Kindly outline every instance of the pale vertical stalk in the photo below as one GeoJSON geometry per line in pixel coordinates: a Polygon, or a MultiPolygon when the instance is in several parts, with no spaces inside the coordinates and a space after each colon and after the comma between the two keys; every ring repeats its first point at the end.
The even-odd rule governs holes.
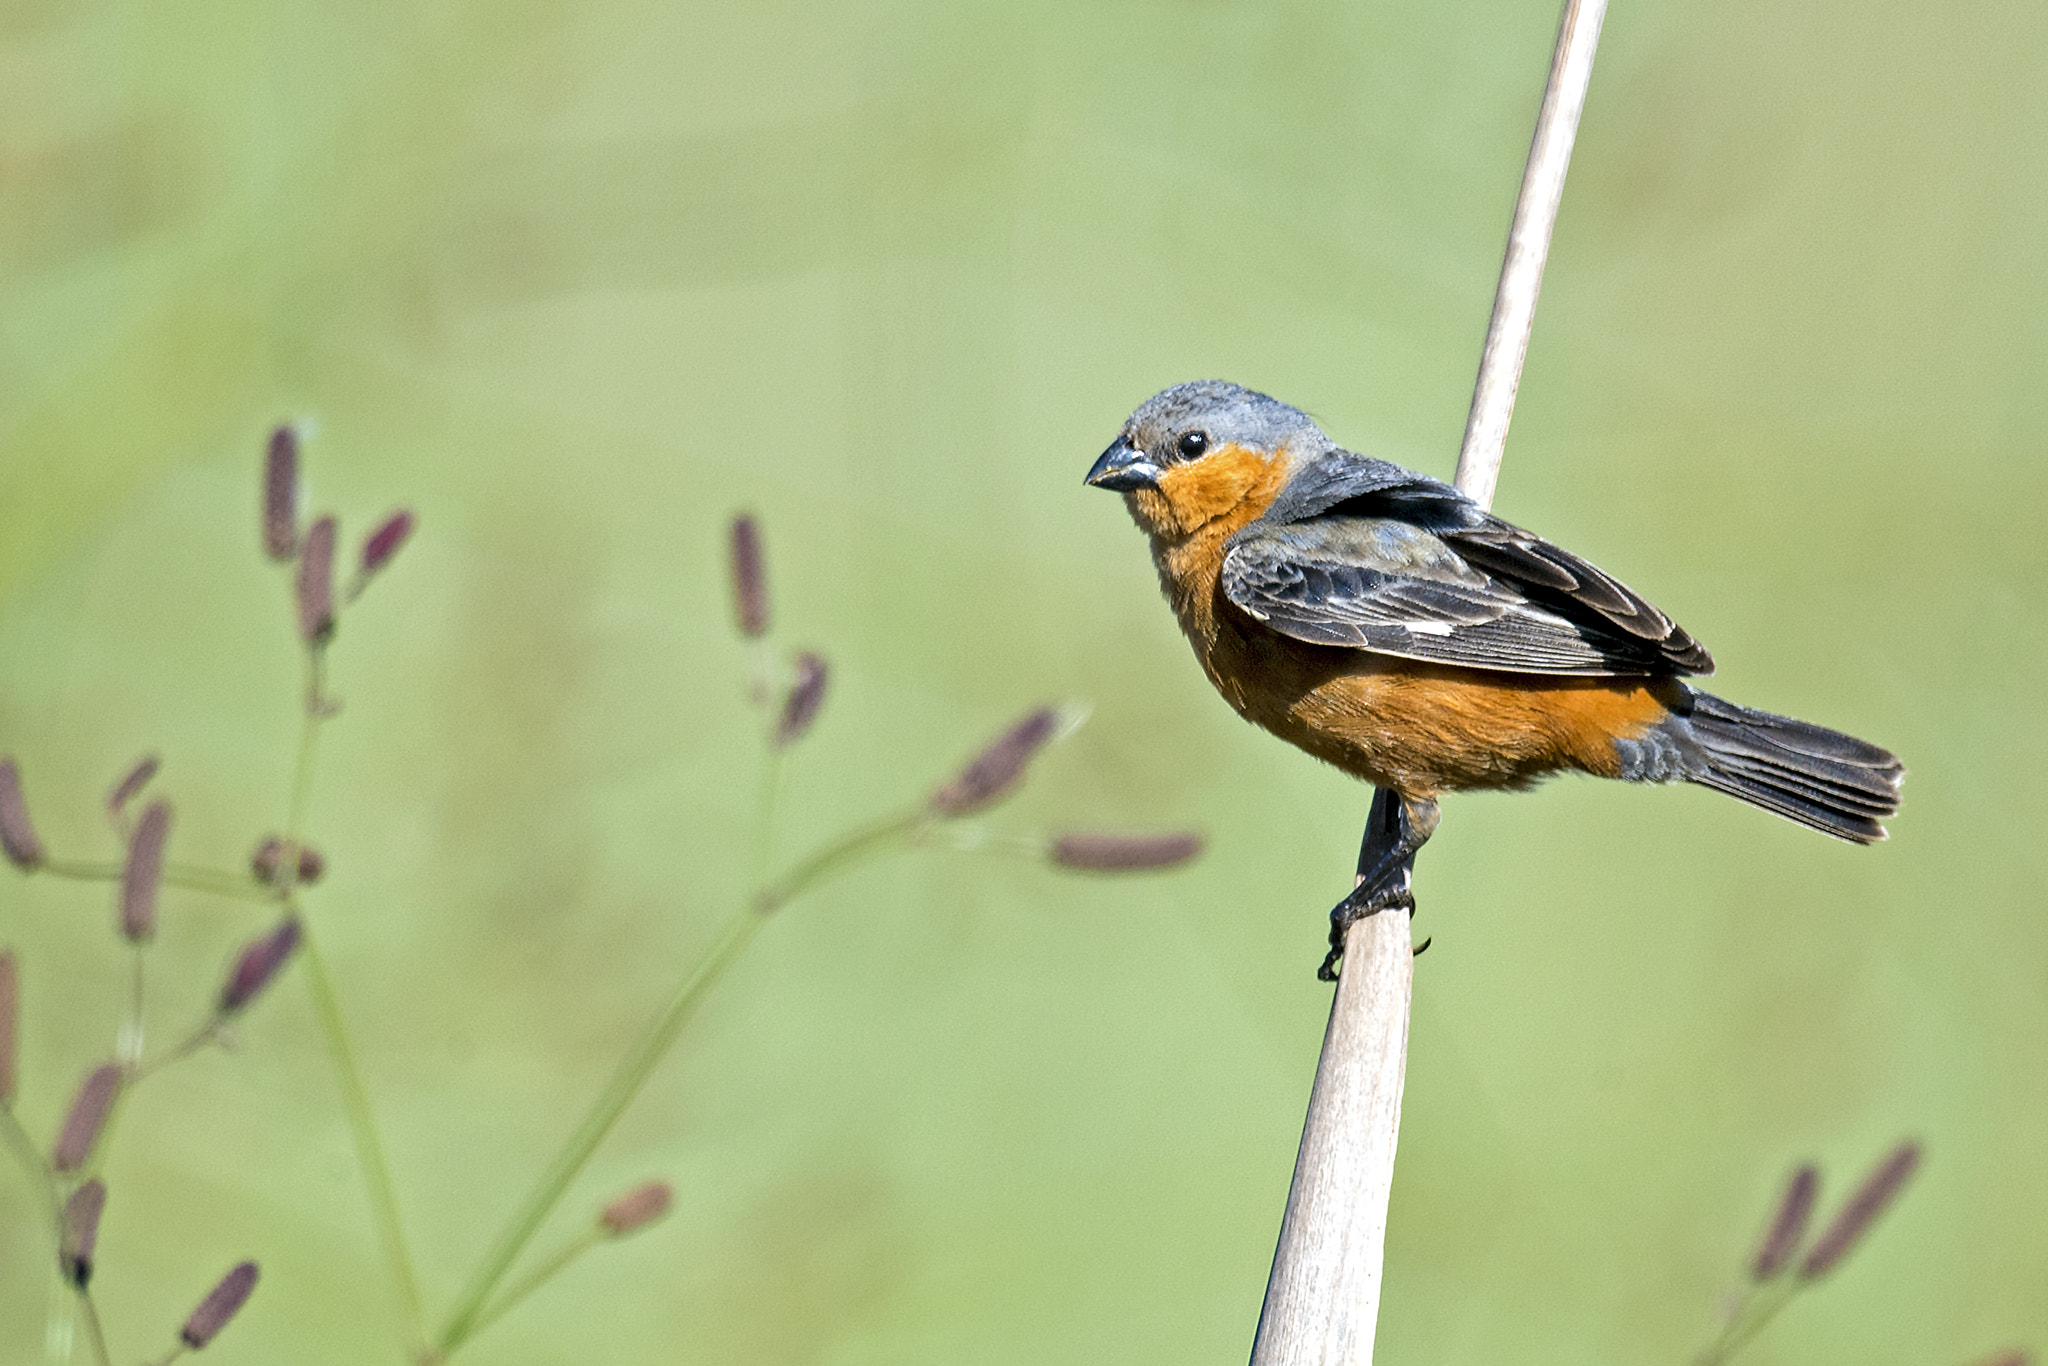
{"type": "Polygon", "coordinates": [[[1455,476],[1457,487],[1487,508],[1492,502],[1566,175],[1606,8],[1606,0],[1566,0],[1551,68],[1516,205],[1455,476]]]}
{"type": "MultiPolygon", "coordinates": [[[[1351,925],[1251,1362],[1261,1366],[1370,1366],[1379,1304],[1387,1213],[1397,1143],[1412,992],[1412,948],[1406,915],[1380,913],[1351,925]]],[[[1605,9],[1605,0],[1566,0],[1554,56],[1516,207],[1456,475],[1457,486],[1484,507],[1492,499],[1552,232],[1605,9]]]]}
{"type": "Polygon", "coordinates": [[[1406,914],[1377,914],[1355,924],[1350,931],[1252,1358],[1253,1363],[1370,1363],[1375,1332],[1387,1215],[1398,1133],[1412,992],[1413,954],[1406,914]]]}

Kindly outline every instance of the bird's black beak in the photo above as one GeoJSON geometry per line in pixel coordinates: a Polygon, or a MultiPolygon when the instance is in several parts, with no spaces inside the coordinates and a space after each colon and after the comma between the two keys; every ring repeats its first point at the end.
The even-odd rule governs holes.
{"type": "Polygon", "coordinates": [[[1132,446],[1127,436],[1120,436],[1092,466],[1085,481],[1088,485],[1115,491],[1129,491],[1142,488],[1156,488],[1161,471],[1143,452],[1132,446]]]}

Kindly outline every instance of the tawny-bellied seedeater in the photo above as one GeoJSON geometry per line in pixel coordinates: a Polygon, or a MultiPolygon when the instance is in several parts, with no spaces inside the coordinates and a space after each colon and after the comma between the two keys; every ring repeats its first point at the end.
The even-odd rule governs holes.
{"type": "MultiPolygon", "coordinates": [[[[1892,753],[1834,730],[1738,706],[1687,686],[1683,677],[1713,672],[1709,653],[1651,603],[1590,563],[1489,513],[1451,485],[1340,447],[1300,410],[1226,381],[1197,381],[1169,388],[1140,405],[1087,475],[1088,484],[1120,492],[1150,542],[1163,589],[1209,680],[1240,715],[1356,777],[1399,794],[1401,830],[1388,868],[1409,858],[1436,827],[1438,794],[1469,789],[1523,789],[1562,769],[1638,782],[1702,784],[1841,839],[1867,844],[1886,837],[1881,821],[1896,811],[1903,768],[1892,753]]],[[[1384,880],[1346,901],[1352,918],[1409,901],[1404,886],[1384,880]]]]}

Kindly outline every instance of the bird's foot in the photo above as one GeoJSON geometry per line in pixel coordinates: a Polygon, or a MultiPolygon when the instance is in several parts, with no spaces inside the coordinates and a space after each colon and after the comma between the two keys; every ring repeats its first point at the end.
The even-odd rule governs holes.
{"type": "Polygon", "coordinates": [[[1353,924],[1386,910],[1403,909],[1414,915],[1416,900],[1404,880],[1374,888],[1363,884],[1332,909],[1328,952],[1317,972],[1318,979],[1327,982],[1337,981],[1337,965],[1344,956],[1346,937],[1353,924]]]}
{"type": "Polygon", "coordinates": [[[1416,903],[1409,886],[1414,856],[1438,826],[1440,815],[1436,801],[1381,789],[1376,790],[1361,846],[1356,889],[1331,911],[1330,949],[1317,972],[1318,980],[1335,981],[1349,928],[1358,921],[1387,909],[1402,908],[1413,914],[1416,903]]]}

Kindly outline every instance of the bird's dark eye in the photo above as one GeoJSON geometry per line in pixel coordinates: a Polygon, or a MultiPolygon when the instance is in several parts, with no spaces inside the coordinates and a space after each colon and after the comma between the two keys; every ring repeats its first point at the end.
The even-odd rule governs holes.
{"type": "Polygon", "coordinates": [[[1191,431],[1183,434],[1178,438],[1176,445],[1179,454],[1184,458],[1192,460],[1201,456],[1207,448],[1209,439],[1203,431],[1191,431]]]}

